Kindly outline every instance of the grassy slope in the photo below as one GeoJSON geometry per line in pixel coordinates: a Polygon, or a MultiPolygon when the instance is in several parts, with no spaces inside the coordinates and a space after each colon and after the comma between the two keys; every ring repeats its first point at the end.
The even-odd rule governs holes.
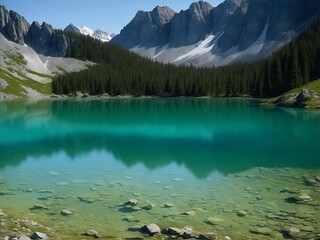
{"type": "Polygon", "coordinates": [[[25,76],[26,74],[18,70],[19,66],[25,69],[25,71],[31,74],[35,75],[39,77],[46,78],[51,82],[52,76],[41,74],[33,71],[26,68],[27,62],[24,58],[20,53],[14,54],[7,52],[3,52],[5,59],[5,64],[8,66],[4,68],[0,68],[0,78],[6,81],[8,86],[2,89],[0,85],[0,92],[18,97],[28,97],[26,91],[23,86],[31,89],[38,92],[43,95],[51,95],[51,83],[44,83],[37,81],[25,76]]]}
{"type": "Polygon", "coordinates": [[[14,75],[13,72],[3,69],[0,68],[0,78],[4,79],[8,84],[8,86],[3,89],[2,90],[0,86],[0,90],[1,92],[19,97],[27,97],[27,93],[23,87],[21,86],[24,86],[32,89],[44,95],[50,95],[51,93],[51,83],[42,83],[31,79],[24,76],[24,74],[20,72],[12,70],[13,71],[20,76],[19,77],[19,78],[14,75]]]}
{"type": "MultiPolygon", "coordinates": [[[[316,92],[317,95],[320,96],[320,79],[313,81],[298,88],[293,89],[282,95],[274,98],[268,99],[266,102],[267,105],[274,105],[274,102],[280,98],[286,95],[293,94],[299,94],[302,90],[303,89],[308,89],[313,91],[316,92]]],[[[316,107],[320,107],[320,98],[317,99],[313,98],[309,101],[303,103],[306,104],[307,107],[316,108],[316,107]]]]}

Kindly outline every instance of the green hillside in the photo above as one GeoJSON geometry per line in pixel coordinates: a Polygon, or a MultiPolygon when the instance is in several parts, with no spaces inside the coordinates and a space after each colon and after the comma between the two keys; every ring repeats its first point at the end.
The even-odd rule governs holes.
{"type": "Polygon", "coordinates": [[[320,79],[314,81],[297,88],[295,88],[280,96],[267,100],[266,103],[268,105],[273,105],[289,107],[301,107],[316,108],[320,108],[320,79]],[[299,94],[301,97],[304,93],[305,96],[300,99],[299,98],[299,94]]]}

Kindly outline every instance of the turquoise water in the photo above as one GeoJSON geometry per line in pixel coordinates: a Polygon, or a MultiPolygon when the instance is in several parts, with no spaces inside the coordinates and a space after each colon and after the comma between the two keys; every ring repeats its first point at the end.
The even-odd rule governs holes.
{"type": "Polygon", "coordinates": [[[220,237],[228,235],[235,239],[281,239],[288,236],[282,229],[289,226],[311,226],[314,230],[300,233],[313,237],[320,233],[319,225],[320,221],[320,183],[311,186],[308,181],[320,175],[320,111],[260,107],[257,101],[231,99],[114,99],[110,100],[78,100],[8,101],[0,102],[0,177],[0,207],[20,218],[34,219],[55,230],[51,235],[67,239],[73,239],[85,230],[95,228],[104,239],[144,237],[137,229],[145,223],[155,222],[163,228],[173,226],[180,227],[189,226],[198,231],[216,231],[220,237]],[[289,199],[304,193],[310,195],[313,201],[300,204],[289,199]],[[124,207],[123,203],[132,198],[138,199],[139,205],[133,209],[124,207]],[[273,231],[269,234],[255,233],[262,227],[268,227],[273,231]],[[71,210],[74,214],[66,217],[60,214],[61,209],[71,210]],[[238,217],[237,212],[243,210],[248,213],[245,217],[238,217]],[[47,209],[34,209],[35,204],[45,205],[47,209]],[[172,208],[164,208],[165,203],[173,204],[172,208]],[[156,205],[150,210],[144,209],[150,204],[156,205]],[[183,213],[193,211],[190,217],[183,213]]]}

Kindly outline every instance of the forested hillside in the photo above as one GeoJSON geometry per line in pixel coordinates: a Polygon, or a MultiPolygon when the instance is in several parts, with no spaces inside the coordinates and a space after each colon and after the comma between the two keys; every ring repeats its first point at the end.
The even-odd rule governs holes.
{"type": "Polygon", "coordinates": [[[256,97],[270,97],[278,95],[320,77],[320,20],[318,19],[304,32],[290,43],[266,59],[261,61],[250,63],[240,63],[224,67],[214,68],[179,67],[169,64],[158,63],[141,57],[115,46],[100,42],[89,37],[68,33],[61,32],[75,40],[67,51],[67,57],[93,61],[99,63],[86,70],[75,73],[69,73],[55,77],[52,83],[52,92],[56,94],[74,94],[79,91],[93,95],[108,93],[113,96],[127,94],[137,96],[145,95],[170,96],[239,96],[248,95],[256,97]]]}

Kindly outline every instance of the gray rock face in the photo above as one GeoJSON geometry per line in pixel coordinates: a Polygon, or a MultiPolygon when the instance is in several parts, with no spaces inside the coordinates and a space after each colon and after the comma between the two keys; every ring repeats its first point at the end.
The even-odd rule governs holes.
{"type": "Polygon", "coordinates": [[[24,42],[24,38],[27,33],[30,26],[30,24],[26,21],[24,17],[21,16],[17,13],[13,11],[8,11],[4,6],[0,6],[0,32],[7,38],[16,43],[23,44],[24,42]]]}
{"type": "Polygon", "coordinates": [[[310,0],[306,1],[298,0],[226,0],[214,8],[208,3],[202,1],[192,4],[187,10],[176,13],[162,10],[169,8],[157,8],[150,12],[138,12],[135,18],[116,36],[109,42],[134,51],[138,54],[164,62],[171,62],[177,64],[191,64],[201,66],[224,65],[239,61],[250,61],[262,59],[281,47],[305,29],[319,13],[320,1],[316,0],[310,0]],[[160,11],[163,21],[156,20],[155,13],[157,9],[160,11]],[[215,37],[206,41],[211,34],[215,37]],[[200,46],[199,50],[193,50],[200,46]]]}
{"type": "Polygon", "coordinates": [[[130,48],[140,44],[144,46],[153,46],[165,44],[167,40],[167,34],[169,30],[168,25],[171,21],[173,17],[176,13],[171,9],[167,7],[161,7],[157,6],[152,12],[147,12],[139,11],[130,23],[121,31],[120,35],[115,36],[111,42],[118,43],[126,48],[130,48]]]}
{"type": "Polygon", "coordinates": [[[4,6],[0,6],[0,32],[9,40],[19,44],[26,44],[33,48],[36,52],[46,56],[61,57],[65,56],[66,51],[71,41],[66,37],[57,33],[50,24],[44,23],[41,25],[35,21],[31,25],[26,21],[24,17],[13,11],[8,11],[4,6]]]}
{"type": "Polygon", "coordinates": [[[211,28],[210,18],[209,14],[213,7],[208,3],[202,1],[192,4],[188,10],[182,11],[173,18],[172,21],[170,31],[170,36],[169,40],[170,46],[180,46],[193,44],[200,40],[204,37],[210,32],[211,28]]]}
{"type": "Polygon", "coordinates": [[[46,56],[60,57],[64,56],[69,45],[70,41],[66,36],[56,33],[52,26],[44,22],[41,26],[38,22],[33,22],[26,36],[26,43],[36,51],[36,52],[46,56]]]}

